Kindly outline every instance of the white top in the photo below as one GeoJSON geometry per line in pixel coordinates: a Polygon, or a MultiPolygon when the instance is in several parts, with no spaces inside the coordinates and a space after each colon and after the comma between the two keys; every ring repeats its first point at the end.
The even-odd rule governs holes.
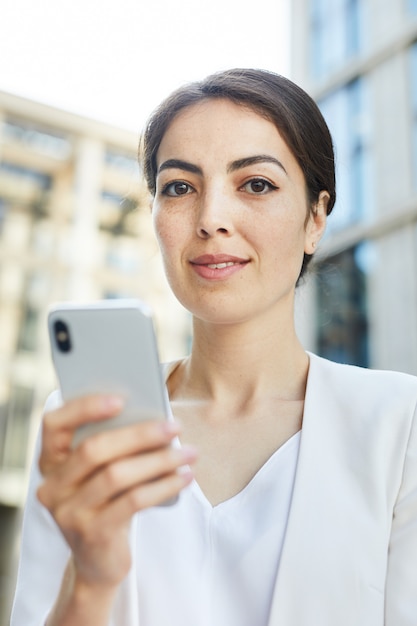
{"type": "MultiPolygon", "coordinates": [[[[177,505],[166,507],[155,507],[134,516],[131,533],[133,566],[122,586],[110,622],[112,626],[233,626],[267,626],[292,496],[300,441],[300,431],[276,451],[241,492],[215,507],[210,504],[195,481],[183,491],[177,505]]],[[[42,626],[58,592],[62,575],[69,555],[68,548],[49,514],[36,499],[36,488],[41,479],[35,462],[32,471],[23,529],[21,560],[11,626],[42,626]]],[[[46,405],[49,410],[60,401],[56,393],[46,405]]]]}
{"type": "Polygon", "coordinates": [[[141,626],[185,626],[267,626],[275,581],[283,543],[295,474],[300,437],[298,432],[272,456],[243,490],[233,497],[214,507],[207,500],[196,482],[183,492],[177,505],[168,509],[156,508],[141,513],[137,520],[137,582],[141,626]]]}

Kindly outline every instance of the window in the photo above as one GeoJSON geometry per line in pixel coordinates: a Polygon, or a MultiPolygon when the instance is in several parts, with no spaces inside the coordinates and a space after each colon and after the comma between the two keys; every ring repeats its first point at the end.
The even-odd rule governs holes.
{"type": "Polygon", "coordinates": [[[126,241],[124,246],[111,247],[107,252],[106,257],[106,265],[125,274],[136,274],[139,266],[137,255],[137,251],[132,249],[126,245],[126,241]]]}
{"type": "Polygon", "coordinates": [[[312,65],[311,70],[314,78],[321,79],[343,66],[344,63],[356,55],[362,48],[363,37],[362,32],[363,27],[362,6],[362,0],[311,0],[310,7],[311,41],[312,50],[311,59],[312,65]]]}
{"type": "Polygon", "coordinates": [[[137,205],[137,201],[127,196],[121,196],[104,190],[101,194],[102,204],[100,218],[100,228],[110,233],[115,236],[122,235],[136,235],[138,226],[137,221],[138,214],[137,205]]]}
{"type": "Polygon", "coordinates": [[[51,177],[41,172],[12,163],[6,162],[2,162],[0,165],[0,172],[5,175],[7,175],[21,181],[26,181],[31,184],[44,190],[48,189],[51,184],[51,177]]]}
{"type": "Polygon", "coordinates": [[[50,277],[48,271],[43,271],[30,273],[26,276],[24,289],[21,301],[21,316],[17,347],[18,351],[25,351],[34,352],[38,349],[39,329],[41,314],[44,302],[48,300],[50,287],[50,277]]]}
{"type": "Polygon", "coordinates": [[[33,389],[19,385],[13,385],[11,390],[6,427],[6,435],[3,441],[3,448],[0,452],[2,466],[10,468],[25,468],[26,462],[30,416],[32,409],[34,393],[33,389]]]}
{"type": "Polygon", "coordinates": [[[104,190],[101,193],[101,197],[103,201],[104,202],[110,205],[117,207],[121,210],[121,208],[126,197],[104,190]]]}
{"type": "Polygon", "coordinates": [[[412,14],[417,15],[417,0],[406,0],[408,12],[412,14]]]}
{"type": "Polygon", "coordinates": [[[130,154],[118,152],[119,151],[108,150],[105,155],[105,163],[114,168],[125,172],[130,173],[134,172],[138,170],[138,164],[136,158],[130,154]]]}
{"type": "Polygon", "coordinates": [[[8,206],[4,199],[0,197],[0,234],[2,233],[4,221],[8,210],[8,206]]]}
{"type": "Polygon", "coordinates": [[[364,243],[339,254],[323,263],[318,270],[317,289],[318,322],[317,335],[317,348],[320,355],[335,361],[363,366],[369,366],[368,347],[367,290],[367,277],[370,271],[372,263],[372,248],[370,243],[364,243]]]}
{"type": "Polygon", "coordinates": [[[410,48],[410,81],[411,99],[412,121],[411,132],[412,150],[414,181],[415,188],[417,188],[417,42],[410,48]]]}
{"type": "Polygon", "coordinates": [[[126,299],[137,298],[137,293],[136,295],[128,292],[117,291],[111,290],[105,290],[101,296],[105,299],[113,300],[111,299],[126,299]]]}
{"type": "Polygon", "coordinates": [[[29,123],[19,122],[12,120],[7,120],[3,126],[3,134],[5,139],[21,144],[41,154],[55,158],[59,160],[64,160],[68,159],[71,153],[71,145],[68,139],[64,136],[48,129],[41,128],[29,123]]]}
{"type": "Polygon", "coordinates": [[[0,468],[3,464],[4,446],[4,442],[6,441],[7,423],[8,404],[7,400],[2,398],[2,402],[0,404],[0,468]]]}
{"type": "Polygon", "coordinates": [[[328,223],[328,233],[334,232],[370,218],[373,212],[373,187],[371,143],[370,103],[365,79],[359,78],[329,95],[318,104],[329,126],[332,135],[335,148],[337,180],[337,203],[328,223]]]}
{"type": "Polygon", "coordinates": [[[18,339],[18,343],[17,347],[19,351],[25,351],[36,352],[38,345],[38,335],[39,315],[39,311],[27,303],[25,303],[22,312],[22,319],[18,339]]]}
{"type": "Polygon", "coordinates": [[[43,214],[46,210],[47,193],[51,186],[51,177],[37,170],[25,167],[4,161],[0,163],[0,196],[9,204],[28,211],[36,216],[43,214]]]}

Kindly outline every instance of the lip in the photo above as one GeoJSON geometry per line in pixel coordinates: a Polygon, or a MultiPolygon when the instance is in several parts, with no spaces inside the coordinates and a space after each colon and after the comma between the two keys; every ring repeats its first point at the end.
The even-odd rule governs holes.
{"type": "Polygon", "coordinates": [[[248,262],[248,259],[246,259],[226,254],[205,254],[198,257],[191,259],[190,263],[194,265],[209,265],[216,264],[229,263],[244,264],[248,262]]]}
{"type": "Polygon", "coordinates": [[[240,271],[249,263],[249,259],[246,259],[226,254],[205,254],[190,260],[190,264],[198,276],[207,280],[214,281],[224,280],[240,271]],[[212,267],[217,265],[221,267],[212,267]]]}

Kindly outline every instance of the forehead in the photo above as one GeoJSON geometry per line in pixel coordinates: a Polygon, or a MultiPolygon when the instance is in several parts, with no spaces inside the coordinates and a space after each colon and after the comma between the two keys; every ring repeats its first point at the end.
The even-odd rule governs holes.
{"type": "Polygon", "coordinates": [[[157,153],[157,160],[158,164],[167,158],[190,157],[194,155],[201,159],[215,152],[219,158],[226,154],[231,158],[238,158],[252,154],[271,152],[275,156],[285,156],[290,160],[295,160],[288,146],[274,123],[249,107],[235,103],[226,99],[208,99],[187,107],[179,112],[167,128],[164,134],[157,153]]]}

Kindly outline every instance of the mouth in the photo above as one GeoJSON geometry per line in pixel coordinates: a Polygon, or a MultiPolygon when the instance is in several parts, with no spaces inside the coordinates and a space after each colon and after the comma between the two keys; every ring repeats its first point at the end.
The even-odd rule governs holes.
{"type": "Polygon", "coordinates": [[[196,273],[202,278],[210,280],[220,280],[228,278],[243,268],[249,261],[249,259],[223,254],[209,255],[207,254],[191,259],[190,263],[193,267],[196,273]]]}
{"type": "Polygon", "coordinates": [[[229,262],[207,264],[207,267],[211,269],[222,269],[226,267],[230,267],[231,266],[236,265],[236,262],[229,261],[229,262]]]}
{"type": "Polygon", "coordinates": [[[218,254],[214,255],[210,254],[206,254],[192,259],[189,262],[193,265],[206,266],[212,269],[221,269],[235,265],[239,265],[247,263],[250,260],[234,256],[223,254],[218,254]]]}

